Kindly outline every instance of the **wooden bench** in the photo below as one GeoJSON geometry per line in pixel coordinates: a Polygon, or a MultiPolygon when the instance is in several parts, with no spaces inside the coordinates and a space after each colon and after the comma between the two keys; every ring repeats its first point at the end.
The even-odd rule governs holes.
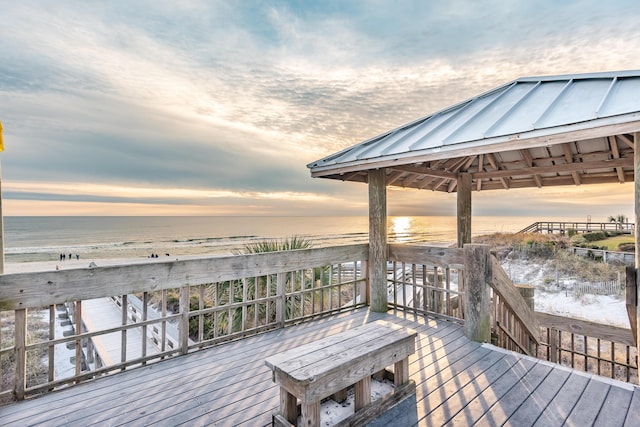
{"type": "Polygon", "coordinates": [[[266,358],[265,364],[273,371],[273,379],[280,387],[280,412],[273,417],[273,425],[296,425],[298,414],[297,400],[300,400],[302,420],[301,426],[320,426],[320,404],[322,399],[341,392],[354,384],[355,411],[343,424],[361,423],[368,419],[372,419],[411,393],[415,392],[415,383],[409,380],[408,369],[408,355],[415,353],[415,331],[384,321],[375,321],[266,358]],[[381,399],[371,403],[371,381],[372,375],[381,371],[394,364],[394,391],[381,399]]]}

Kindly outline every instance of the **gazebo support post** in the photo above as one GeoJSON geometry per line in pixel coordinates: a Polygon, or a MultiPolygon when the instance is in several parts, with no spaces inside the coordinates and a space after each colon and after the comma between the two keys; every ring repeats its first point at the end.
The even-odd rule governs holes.
{"type": "Polygon", "coordinates": [[[471,243],[471,220],[472,216],[471,201],[471,196],[472,176],[468,173],[460,173],[457,178],[457,244],[458,248],[463,248],[464,244],[471,243]]]}
{"type": "Polygon", "coordinates": [[[471,340],[486,343],[491,342],[491,301],[490,284],[492,281],[492,267],[490,249],[488,245],[476,244],[464,244],[464,263],[465,267],[464,274],[465,291],[464,296],[465,336],[471,340]]]}
{"type": "Polygon", "coordinates": [[[386,171],[383,169],[371,170],[368,173],[369,207],[369,271],[370,307],[373,312],[387,312],[387,261],[388,257],[387,238],[387,211],[386,188],[386,171]]]}
{"type": "Polygon", "coordinates": [[[640,277],[638,273],[640,268],[640,184],[640,133],[635,131],[634,136],[634,193],[635,227],[634,231],[635,247],[635,254],[636,284],[635,282],[636,292],[636,345],[640,347],[640,305],[637,300],[637,296],[640,295],[637,278],[640,277]]]}

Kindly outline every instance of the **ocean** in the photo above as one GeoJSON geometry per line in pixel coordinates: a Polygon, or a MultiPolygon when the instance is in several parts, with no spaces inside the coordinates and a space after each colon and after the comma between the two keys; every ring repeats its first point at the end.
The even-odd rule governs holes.
{"type": "MultiPolygon", "coordinates": [[[[173,217],[169,216],[131,217],[5,217],[5,263],[14,263],[59,260],[62,253],[83,259],[146,258],[152,254],[177,256],[186,255],[222,255],[242,252],[246,244],[267,239],[281,239],[294,236],[303,237],[311,241],[314,248],[368,242],[368,217],[173,217]]],[[[388,221],[389,242],[448,244],[456,241],[456,217],[426,216],[410,217],[390,217],[388,221]]],[[[519,217],[473,217],[472,229],[474,235],[517,231],[540,219],[519,217]]]]}

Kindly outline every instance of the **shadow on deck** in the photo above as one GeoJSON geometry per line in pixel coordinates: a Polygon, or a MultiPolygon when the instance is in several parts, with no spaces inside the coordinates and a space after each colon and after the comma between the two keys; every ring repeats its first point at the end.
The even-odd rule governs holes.
{"type": "Polygon", "coordinates": [[[4,425],[61,425],[78,426],[101,425],[233,425],[260,426],[270,424],[272,414],[279,406],[279,391],[263,361],[270,355],[379,319],[389,321],[418,330],[416,353],[410,357],[410,377],[417,383],[416,395],[373,422],[372,425],[500,425],[504,423],[521,426],[589,425],[640,426],[640,387],[588,374],[467,340],[458,324],[416,316],[402,312],[382,314],[361,309],[262,334],[95,380],[29,400],[0,407],[0,423],[4,425]]]}

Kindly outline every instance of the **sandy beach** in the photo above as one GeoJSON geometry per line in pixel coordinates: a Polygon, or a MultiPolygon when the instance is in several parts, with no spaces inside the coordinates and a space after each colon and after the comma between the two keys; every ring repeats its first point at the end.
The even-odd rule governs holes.
{"type": "Polygon", "coordinates": [[[203,256],[190,256],[187,255],[178,257],[169,257],[165,256],[156,258],[147,257],[135,258],[94,259],[74,259],[62,261],[47,261],[31,262],[11,263],[5,264],[5,274],[62,270],[89,268],[94,267],[100,267],[118,265],[126,265],[165,262],[170,261],[201,258],[206,258],[203,256]]]}

